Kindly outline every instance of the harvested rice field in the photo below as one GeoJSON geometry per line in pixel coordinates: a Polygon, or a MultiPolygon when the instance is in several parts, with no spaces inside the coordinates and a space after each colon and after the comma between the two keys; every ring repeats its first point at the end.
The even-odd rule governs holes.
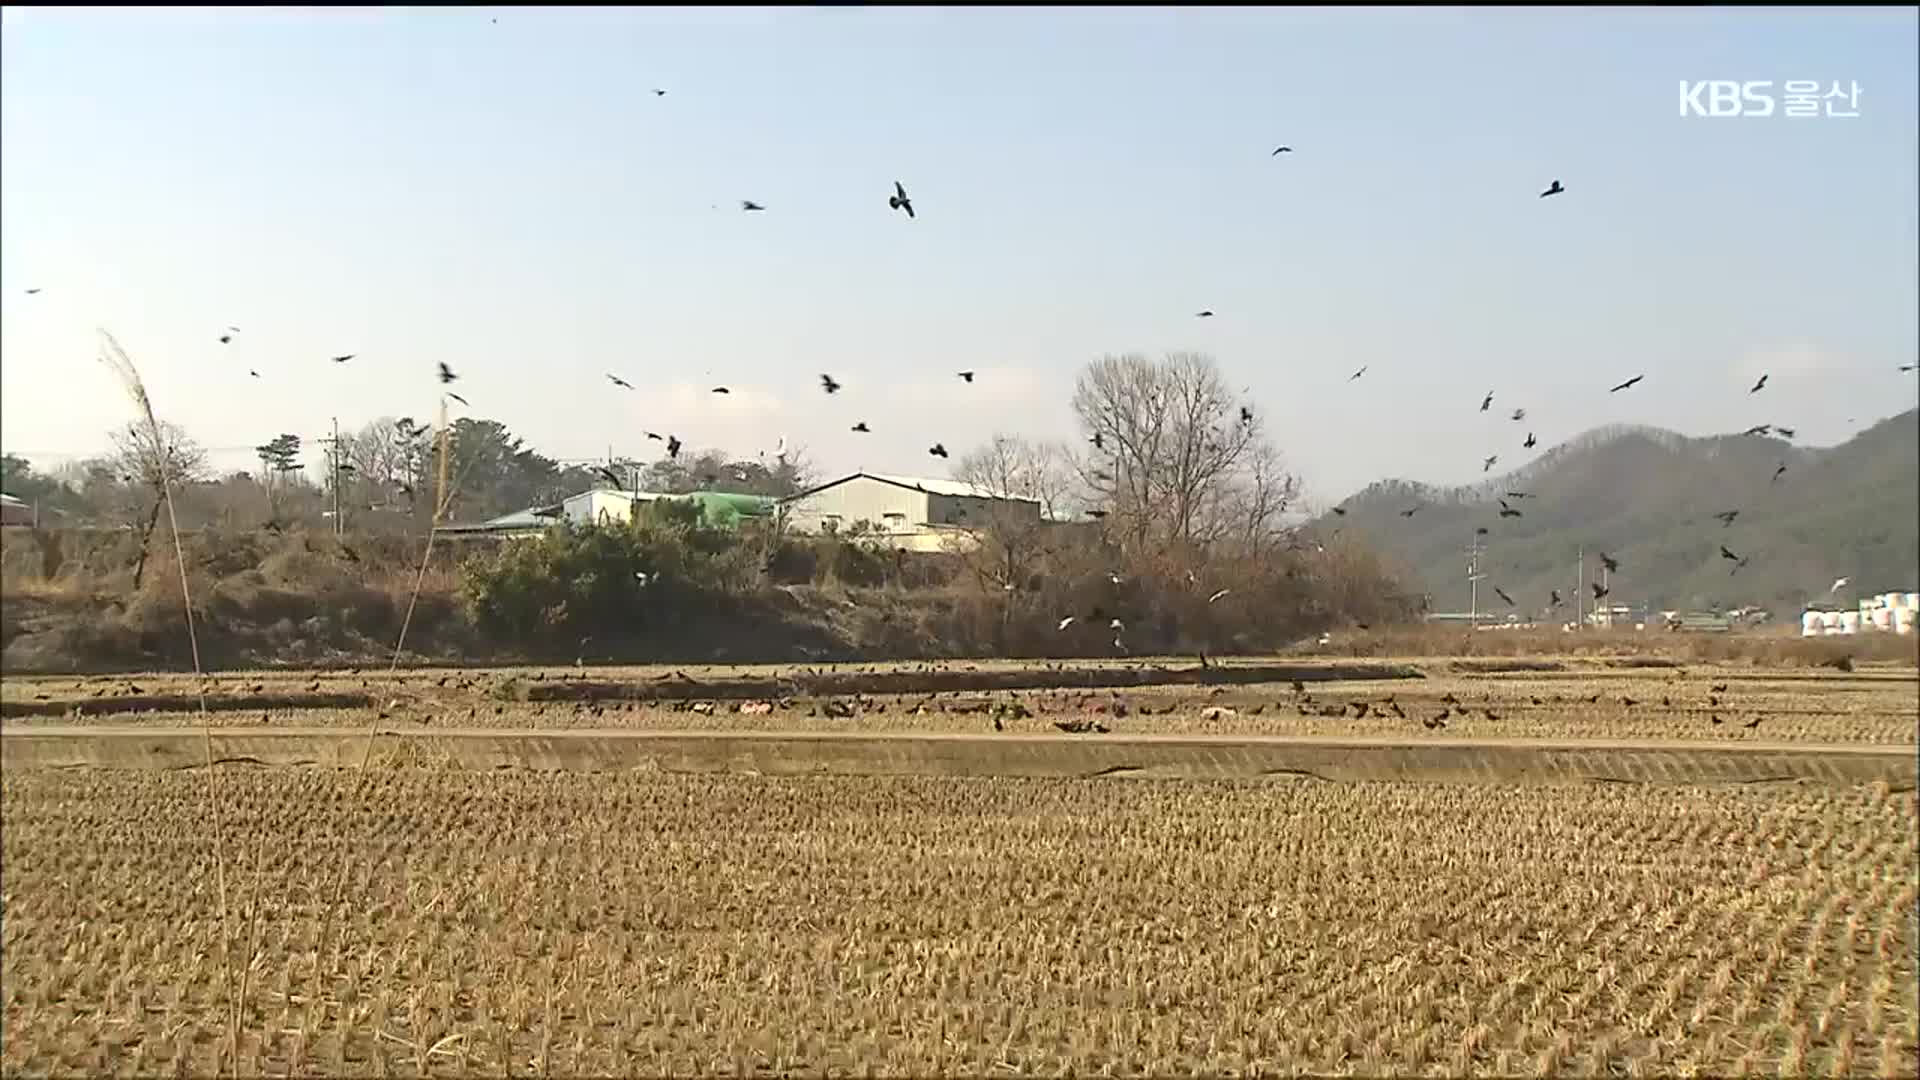
{"type": "MultiPolygon", "coordinates": [[[[224,727],[505,728],[916,733],[1003,731],[1014,734],[1055,733],[1059,724],[1093,723],[1119,734],[1402,736],[1415,741],[1478,739],[1716,740],[1912,746],[1919,738],[1920,673],[1889,667],[1853,671],[1728,668],[1642,668],[1573,661],[1546,663],[1552,670],[1475,670],[1461,661],[1299,665],[1141,666],[971,664],[815,669],[552,669],[509,672],[269,672],[223,675],[207,682],[207,721],[224,727]]],[[[184,676],[10,678],[0,685],[0,713],[8,726],[108,724],[174,727],[201,725],[199,684],[184,676]]]]}
{"type": "Polygon", "coordinates": [[[2,1064],[7,1074],[652,1075],[1328,1074],[1333,1075],[1915,1075],[1917,802],[1883,786],[1512,786],[498,773],[396,768],[390,770],[0,771],[2,1064]]]}

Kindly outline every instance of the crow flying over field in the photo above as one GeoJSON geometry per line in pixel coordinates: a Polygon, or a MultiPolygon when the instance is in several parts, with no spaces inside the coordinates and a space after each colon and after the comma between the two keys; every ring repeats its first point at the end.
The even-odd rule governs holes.
{"type": "Polygon", "coordinates": [[[974,370],[957,372],[958,377],[970,384],[974,382],[975,374],[974,370]]]}
{"type": "Polygon", "coordinates": [[[1410,518],[1422,507],[1418,505],[1399,512],[1403,518],[1410,518]]]}
{"type": "Polygon", "coordinates": [[[1508,505],[1502,499],[1501,504],[1502,508],[1499,512],[1499,518],[1519,518],[1524,516],[1522,512],[1508,505]]]}
{"type": "Polygon", "coordinates": [[[851,431],[858,433],[870,433],[870,429],[864,421],[861,421],[852,426],[851,431]]]}
{"type": "Polygon", "coordinates": [[[1796,429],[1775,425],[1774,429],[1775,433],[1784,438],[1790,440],[1796,437],[1796,429]]]}
{"type": "Polygon", "coordinates": [[[1762,389],[1766,386],[1769,376],[1763,373],[1755,384],[1750,390],[1750,394],[1755,393],[1762,389]]]}
{"type": "Polygon", "coordinates": [[[1742,434],[1744,436],[1763,436],[1769,433],[1771,429],[1771,425],[1767,424],[1759,424],[1745,430],[1742,434]]]}
{"type": "Polygon", "coordinates": [[[716,394],[730,394],[730,389],[725,386],[716,386],[709,392],[716,394]]]}
{"type": "Polygon", "coordinates": [[[1537,440],[1533,432],[1529,432],[1523,444],[1523,448],[1530,449],[1537,445],[1537,440]]]}
{"type": "Polygon", "coordinates": [[[1787,465],[1783,461],[1777,468],[1773,474],[1770,483],[1776,482],[1787,470],[1787,465]]]}
{"type": "Polygon", "coordinates": [[[1610,589],[1596,582],[1590,585],[1595,601],[1605,597],[1610,593],[1610,589]]]}
{"type": "Polygon", "coordinates": [[[936,443],[927,451],[933,456],[947,458],[950,456],[945,447],[941,443],[936,443]]]}
{"type": "Polygon", "coordinates": [[[1524,420],[1527,411],[1524,408],[1514,409],[1511,415],[1511,419],[1516,422],[1524,420]]]}
{"type": "Polygon", "coordinates": [[[1490,531],[1487,527],[1481,526],[1475,528],[1475,536],[1482,536],[1489,535],[1490,531]]]}
{"type": "Polygon", "coordinates": [[[1505,496],[1509,498],[1519,499],[1523,499],[1532,497],[1530,493],[1514,491],[1506,491],[1505,496]]]}
{"type": "Polygon", "coordinates": [[[826,393],[831,394],[835,393],[841,389],[842,385],[833,379],[831,375],[823,373],[820,377],[822,386],[826,393]]]}
{"type": "Polygon", "coordinates": [[[667,441],[667,448],[670,459],[677,459],[677,456],[684,444],[675,436],[670,435],[667,441]]]}
{"type": "Polygon", "coordinates": [[[635,388],[631,384],[619,376],[609,373],[607,377],[614,385],[626,388],[631,390],[635,388]]]}
{"type": "Polygon", "coordinates": [[[1494,391],[1488,391],[1481,404],[1479,411],[1486,412],[1489,410],[1494,397],[1494,391]]]}
{"type": "Polygon", "coordinates": [[[594,472],[605,479],[616,488],[623,486],[619,478],[609,467],[603,466],[596,466],[594,472]]]}
{"type": "Polygon", "coordinates": [[[1214,317],[1215,313],[1210,310],[1204,310],[1197,313],[1195,317],[1200,318],[1207,318],[1214,317]]]}
{"type": "Polygon", "coordinates": [[[1636,375],[1636,376],[1611,388],[1610,393],[1618,392],[1632,387],[1639,383],[1644,377],[1644,375],[1636,375]]]}
{"type": "Polygon", "coordinates": [[[1347,509],[1337,506],[1332,509],[1332,513],[1338,516],[1345,516],[1347,513],[1347,509]]]}
{"type": "Polygon", "coordinates": [[[1550,590],[1550,606],[1555,607],[1559,607],[1564,603],[1563,599],[1557,590],[1550,590]]]}
{"type": "Polygon", "coordinates": [[[755,211],[764,211],[766,207],[749,200],[741,200],[741,207],[742,211],[750,212],[755,211]]]}
{"type": "Polygon", "coordinates": [[[1490,471],[1491,467],[1497,462],[1497,454],[1488,456],[1483,462],[1483,473],[1490,471]]]}
{"type": "Polygon", "coordinates": [[[1269,156],[1276,156],[1282,153],[1293,152],[1292,147],[1283,145],[1275,149],[1269,156]]]}
{"type": "Polygon", "coordinates": [[[1565,191],[1560,180],[1556,179],[1551,182],[1548,189],[1542,192],[1539,197],[1543,198],[1562,193],[1565,191]]]}
{"type": "Polygon", "coordinates": [[[1719,548],[1719,553],[1722,558],[1729,561],[1738,562],[1742,561],[1739,555],[1732,552],[1722,544],[1719,548]]]}
{"type": "Polygon", "coordinates": [[[1239,410],[1240,420],[1243,424],[1249,424],[1253,421],[1254,417],[1250,408],[1242,405],[1239,410]]]}
{"type": "Polygon", "coordinates": [[[896,194],[889,197],[889,204],[890,208],[904,211],[911,220],[916,216],[911,202],[901,183],[896,181],[896,194]]]}
{"type": "Polygon", "coordinates": [[[460,395],[456,393],[448,392],[447,396],[465,406],[470,407],[470,403],[460,395]]]}
{"type": "Polygon", "coordinates": [[[1729,527],[1742,511],[1735,509],[1716,513],[1712,516],[1721,521],[1723,527],[1729,527]]]}
{"type": "Polygon", "coordinates": [[[230,343],[232,339],[232,334],[222,334],[218,339],[219,343],[225,345],[230,343]]]}
{"type": "Polygon", "coordinates": [[[26,295],[35,295],[43,291],[39,287],[24,289],[26,295]]]}
{"type": "Polygon", "coordinates": [[[1498,597],[1511,606],[1517,606],[1510,596],[1497,586],[1492,589],[1498,597]]]}
{"type": "Polygon", "coordinates": [[[337,363],[344,363],[352,359],[356,354],[345,354],[332,357],[332,362],[337,363]]]}
{"type": "Polygon", "coordinates": [[[656,440],[662,440],[665,438],[658,433],[647,431],[644,434],[647,439],[656,440]]]}
{"type": "MultiPolygon", "coordinates": [[[[439,381],[443,384],[449,384],[459,378],[445,362],[439,362],[437,366],[437,373],[439,381]]],[[[336,358],[337,363],[347,358],[336,358]]]]}
{"type": "Polygon", "coordinates": [[[1610,573],[1616,573],[1620,570],[1617,560],[1600,551],[1599,558],[1604,568],[1610,573]]]}
{"type": "MultiPolygon", "coordinates": [[[[1905,364],[1899,366],[1899,372],[1910,372],[1920,370],[1920,362],[1913,364],[1905,364]]],[[[37,290],[29,290],[32,292],[37,290]]]]}
{"type": "Polygon", "coordinates": [[[1348,381],[1355,381],[1364,375],[1368,368],[1368,366],[1364,366],[1351,375],[1348,381]]]}
{"type": "Polygon", "coordinates": [[[258,372],[250,369],[249,371],[249,375],[255,378],[260,378],[258,372]]]}

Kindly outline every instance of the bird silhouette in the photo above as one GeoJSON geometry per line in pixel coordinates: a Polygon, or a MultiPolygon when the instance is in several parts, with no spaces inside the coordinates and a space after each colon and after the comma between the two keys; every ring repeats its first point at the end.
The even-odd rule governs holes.
{"type": "Polygon", "coordinates": [[[1514,491],[1506,491],[1505,496],[1509,498],[1520,499],[1524,499],[1532,497],[1530,493],[1514,491]]]}
{"type": "Polygon", "coordinates": [[[1771,429],[1771,425],[1767,424],[1760,424],[1749,428],[1742,432],[1742,436],[1763,436],[1769,433],[1771,429]]]}
{"type": "Polygon", "coordinates": [[[1610,593],[1610,589],[1596,582],[1590,585],[1595,600],[1603,599],[1610,593]]]}
{"type": "Polygon", "coordinates": [[[841,389],[842,385],[833,379],[831,375],[823,373],[820,377],[822,386],[826,393],[831,394],[835,393],[841,389]]]}
{"type": "MultiPolygon", "coordinates": [[[[437,372],[439,381],[443,384],[449,384],[459,378],[445,362],[439,362],[437,366],[437,372]]],[[[345,358],[336,358],[337,362],[345,358]]]]}
{"type": "Polygon", "coordinates": [[[657,97],[662,97],[667,94],[667,90],[656,88],[651,91],[657,97]]]}
{"type": "Polygon", "coordinates": [[[1644,377],[1644,375],[1636,375],[1636,376],[1611,388],[1609,392],[1613,393],[1628,389],[1639,383],[1644,377]]]}
{"type": "Polygon", "coordinates": [[[619,477],[607,466],[596,466],[594,470],[596,474],[604,478],[612,485],[616,488],[622,487],[623,485],[619,477]]]}
{"type": "Polygon", "coordinates": [[[1348,382],[1355,381],[1364,375],[1368,369],[1368,366],[1363,366],[1349,377],[1348,382]]]}
{"type": "Polygon", "coordinates": [[[1207,602],[1210,604],[1228,595],[1232,590],[1224,588],[1215,592],[1209,596],[1207,602]]]}
{"type": "Polygon", "coordinates": [[[1510,596],[1496,585],[1493,590],[1497,596],[1511,606],[1517,606],[1510,596]]]}
{"type": "Polygon", "coordinates": [[[851,431],[858,433],[870,433],[870,427],[863,421],[852,426],[851,431]]]}
{"type": "Polygon", "coordinates": [[[1401,517],[1410,518],[1422,507],[1417,505],[1399,512],[1401,517]]]}
{"type": "Polygon", "coordinates": [[[1561,180],[1555,179],[1551,183],[1548,189],[1540,193],[1540,198],[1543,198],[1562,193],[1566,190],[1562,185],[1561,180]]]}
{"type": "Polygon", "coordinates": [[[1554,607],[1558,607],[1565,603],[1563,599],[1557,590],[1550,590],[1550,606],[1554,607]]]}
{"type": "Polygon", "coordinates": [[[1719,553],[1722,558],[1729,561],[1737,562],[1741,561],[1741,557],[1732,552],[1725,546],[1722,545],[1719,548],[1719,553]]]}
{"type": "Polygon", "coordinates": [[[232,339],[232,334],[223,334],[218,339],[219,343],[225,345],[230,343],[232,339]]]}
{"type": "Polygon", "coordinates": [[[1490,390],[1483,399],[1479,411],[1484,412],[1488,412],[1494,398],[1494,392],[1490,390]]]}
{"type": "Polygon", "coordinates": [[[1604,568],[1610,573],[1617,573],[1619,569],[1619,565],[1617,561],[1602,551],[1599,555],[1600,560],[1604,568]]]}
{"type": "Polygon", "coordinates": [[[1490,534],[1490,529],[1484,526],[1479,526],[1475,528],[1474,532],[1476,536],[1485,536],[1490,534]]]}
{"type": "Polygon", "coordinates": [[[1282,153],[1293,152],[1293,148],[1284,145],[1275,149],[1269,156],[1276,156],[1282,153]]]}
{"type": "Polygon", "coordinates": [[[1214,312],[1210,310],[1204,310],[1197,313],[1195,317],[1200,318],[1210,318],[1215,316],[1214,312]]]}
{"type": "Polygon", "coordinates": [[[1347,514],[1347,510],[1343,507],[1335,506],[1337,507],[1332,508],[1332,513],[1338,516],[1344,516],[1347,514]]]}
{"type": "Polygon", "coordinates": [[[448,392],[447,396],[457,402],[464,406],[470,407],[470,403],[463,397],[456,393],[448,392]]]}
{"type": "Polygon", "coordinates": [[[1523,516],[1522,512],[1510,506],[1503,500],[1499,500],[1501,507],[1499,513],[1499,517],[1503,518],[1519,518],[1523,516]]]}
{"type": "Polygon", "coordinates": [[[648,431],[643,433],[647,439],[656,440],[663,440],[665,437],[660,434],[655,432],[648,431]]]}
{"type": "Polygon", "coordinates": [[[970,384],[974,382],[975,374],[974,370],[957,372],[958,377],[970,384]]]}
{"type": "Polygon", "coordinates": [[[607,377],[614,385],[630,389],[634,389],[631,383],[616,375],[609,373],[607,377]]]}
{"type": "Polygon", "coordinates": [[[947,458],[950,456],[946,448],[941,443],[935,443],[929,450],[930,455],[942,458],[947,458]]]}
{"type": "Polygon", "coordinates": [[[741,200],[741,209],[746,212],[761,211],[765,210],[764,206],[749,200],[741,200]]]}
{"type": "Polygon", "coordinates": [[[1523,408],[1512,410],[1511,419],[1516,422],[1523,421],[1526,415],[1526,410],[1523,408]]]}
{"type": "Polygon", "coordinates": [[[1497,454],[1488,456],[1483,462],[1483,473],[1490,471],[1491,467],[1497,462],[1497,454]]]}
{"type": "Polygon", "coordinates": [[[1750,394],[1755,393],[1762,389],[1766,386],[1769,376],[1764,372],[1750,390],[1750,394]]]}
{"type": "Polygon", "coordinates": [[[889,197],[889,204],[890,208],[904,211],[911,220],[916,216],[911,202],[902,184],[896,180],[896,194],[889,197]]]}
{"type": "Polygon", "coordinates": [[[249,370],[249,375],[255,378],[261,378],[258,372],[254,370],[249,370]]]}
{"type": "Polygon", "coordinates": [[[1920,363],[1904,364],[1899,366],[1899,372],[1910,372],[1920,370],[1920,363]]]}
{"type": "Polygon", "coordinates": [[[1782,462],[1773,473],[1770,483],[1776,482],[1787,470],[1786,462],[1782,462]]]}
{"type": "Polygon", "coordinates": [[[337,363],[344,363],[352,359],[356,354],[345,354],[332,357],[332,362],[337,363]]]}
{"type": "Polygon", "coordinates": [[[1724,528],[1730,526],[1742,511],[1735,509],[1717,513],[1712,516],[1720,520],[1724,528]]]}
{"type": "Polygon", "coordinates": [[[1796,437],[1796,430],[1792,428],[1775,425],[1774,429],[1775,433],[1784,438],[1789,440],[1796,437]]]}
{"type": "Polygon", "coordinates": [[[32,288],[24,289],[26,295],[36,295],[43,291],[42,288],[36,287],[32,288]]]}
{"type": "Polygon", "coordinates": [[[677,456],[684,444],[675,436],[669,436],[667,443],[667,448],[670,459],[677,459],[677,456]]]}
{"type": "Polygon", "coordinates": [[[1532,432],[1529,432],[1522,445],[1526,449],[1531,449],[1537,445],[1537,440],[1532,432]]]}
{"type": "Polygon", "coordinates": [[[721,394],[723,395],[730,394],[730,389],[725,386],[716,386],[709,392],[716,394],[721,394]]]}
{"type": "Polygon", "coordinates": [[[1241,406],[1239,410],[1239,416],[1242,424],[1249,424],[1254,420],[1254,415],[1251,409],[1245,406],[1241,406]]]}

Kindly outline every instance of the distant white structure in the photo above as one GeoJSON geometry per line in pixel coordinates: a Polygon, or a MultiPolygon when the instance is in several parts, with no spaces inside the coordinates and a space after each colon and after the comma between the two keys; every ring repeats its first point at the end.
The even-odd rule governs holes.
{"type": "Polygon", "coordinates": [[[998,495],[990,489],[959,481],[858,472],[798,494],[786,500],[788,527],[796,532],[811,533],[860,531],[897,549],[920,552],[937,552],[973,545],[976,531],[988,525],[998,513],[1010,513],[1037,523],[1041,520],[1041,505],[1037,500],[998,495]]]}
{"type": "Polygon", "coordinates": [[[1802,636],[1848,635],[1861,633],[1884,632],[1907,635],[1914,632],[1916,619],[1920,619],[1920,592],[1887,592],[1860,600],[1856,611],[1810,607],[1802,616],[1802,636]]]}

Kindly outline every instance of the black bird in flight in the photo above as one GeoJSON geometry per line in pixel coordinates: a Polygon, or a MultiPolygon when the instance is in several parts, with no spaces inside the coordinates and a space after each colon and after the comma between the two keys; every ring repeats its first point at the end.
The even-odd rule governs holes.
{"type": "Polygon", "coordinates": [[[1523,448],[1530,449],[1537,445],[1537,440],[1532,432],[1529,432],[1523,444],[1523,448]]]}
{"type": "Polygon", "coordinates": [[[894,209],[903,210],[910,219],[916,216],[911,202],[901,183],[896,181],[896,194],[889,197],[889,206],[894,209]]]}
{"type": "Polygon", "coordinates": [[[230,334],[222,334],[218,339],[219,343],[225,345],[230,343],[232,339],[232,335],[230,334]]]}
{"type": "Polygon", "coordinates": [[[1742,511],[1735,509],[1717,513],[1712,516],[1721,521],[1723,527],[1729,527],[1742,511]]]}
{"type": "Polygon", "coordinates": [[[1422,507],[1418,505],[1399,512],[1403,518],[1411,518],[1422,507]]]}
{"type": "Polygon", "coordinates": [[[1525,408],[1513,410],[1511,415],[1511,419],[1516,422],[1524,420],[1526,413],[1525,408]]]}
{"type": "Polygon", "coordinates": [[[608,466],[596,466],[594,471],[600,476],[603,477],[616,488],[623,486],[617,475],[608,466]]]}
{"type": "Polygon", "coordinates": [[[927,451],[933,456],[947,458],[950,456],[943,444],[936,443],[927,451]]]}
{"type": "Polygon", "coordinates": [[[1499,512],[1499,517],[1503,518],[1518,518],[1523,517],[1522,512],[1509,506],[1502,499],[1501,504],[1502,508],[1499,512]]]}
{"type": "Polygon", "coordinates": [[[842,388],[843,385],[834,380],[830,374],[823,373],[820,377],[822,386],[826,393],[831,394],[835,393],[842,388]]]}
{"type": "Polygon", "coordinates": [[[1745,561],[1739,556],[1732,552],[1725,546],[1722,545],[1719,548],[1719,554],[1723,559],[1737,563],[1741,563],[1745,561]]]}
{"type": "Polygon", "coordinates": [[[652,90],[656,97],[661,97],[667,95],[667,90],[656,88],[652,90]]]}
{"type": "Polygon", "coordinates": [[[1239,411],[1240,419],[1243,424],[1249,424],[1253,421],[1254,417],[1250,408],[1245,406],[1241,406],[1239,411]]]}
{"type": "Polygon", "coordinates": [[[974,382],[975,371],[965,371],[957,372],[957,375],[964,381],[970,384],[974,382]]]}
{"type": "Polygon", "coordinates": [[[647,431],[644,434],[647,439],[656,440],[663,440],[663,436],[655,432],[647,431]]]}
{"type": "Polygon", "coordinates": [[[255,378],[260,378],[258,372],[253,370],[249,370],[249,375],[255,378]]]}
{"type": "Polygon", "coordinates": [[[1550,603],[1552,607],[1559,607],[1564,603],[1563,599],[1556,589],[1550,591],[1550,603]]]}
{"type": "MultiPolygon", "coordinates": [[[[1899,366],[1899,371],[1904,373],[1913,371],[1920,370],[1920,362],[1913,364],[1905,364],[1899,366]]],[[[39,290],[28,290],[31,292],[36,292],[39,290]]]]}
{"type": "Polygon", "coordinates": [[[1644,377],[1644,375],[1636,375],[1636,376],[1611,388],[1610,393],[1618,392],[1632,387],[1639,383],[1644,377]]]}
{"type": "Polygon", "coordinates": [[[1337,507],[1332,508],[1332,512],[1337,516],[1345,516],[1347,512],[1346,508],[1335,506],[1337,507]]]}
{"type": "Polygon", "coordinates": [[[1103,437],[1101,432],[1096,432],[1090,437],[1090,441],[1096,449],[1103,449],[1103,437]]]}
{"type": "Polygon", "coordinates": [[[1195,317],[1200,318],[1207,318],[1214,317],[1215,313],[1210,310],[1204,310],[1197,313],[1195,317]]]}
{"type": "Polygon", "coordinates": [[[1275,149],[1269,156],[1276,156],[1282,153],[1293,152],[1292,147],[1283,145],[1275,149]]]}
{"type": "Polygon", "coordinates": [[[711,391],[711,393],[720,394],[730,394],[729,388],[722,386],[716,386],[711,391]]]}
{"type": "Polygon", "coordinates": [[[1490,390],[1484,398],[1479,411],[1486,412],[1489,410],[1494,397],[1494,392],[1490,390]]]}
{"type": "Polygon", "coordinates": [[[1763,436],[1769,433],[1771,429],[1771,425],[1767,424],[1760,424],[1749,428],[1742,432],[1743,436],[1754,436],[1759,435],[1763,436]]]}
{"type": "Polygon", "coordinates": [[[677,459],[677,456],[684,444],[675,436],[670,435],[667,441],[667,448],[670,459],[677,459]]]}
{"type": "Polygon", "coordinates": [[[626,388],[631,390],[635,388],[631,384],[619,376],[609,373],[607,377],[614,385],[626,388]]]}
{"type": "Polygon", "coordinates": [[[1774,429],[1775,433],[1786,439],[1790,440],[1796,437],[1796,429],[1775,425],[1774,429]]]}
{"type": "Polygon", "coordinates": [[[447,396],[458,402],[464,406],[470,407],[470,403],[463,397],[457,393],[448,392],[447,396]]]}
{"type": "Polygon", "coordinates": [[[1755,393],[1762,389],[1766,386],[1769,376],[1763,373],[1755,384],[1750,390],[1750,394],[1755,393]]]}
{"type": "Polygon", "coordinates": [[[1619,569],[1619,564],[1615,559],[1603,552],[1599,552],[1599,558],[1604,568],[1610,573],[1618,573],[1619,569]]]}
{"type": "Polygon", "coordinates": [[[1355,381],[1364,375],[1368,368],[1368,366],[1364,366],[1351,375],[1348,381],[1355,381]]]}
{"type": "Polygon", "coordinates": [[[1775,471],[1769,483],[1776,482],[1787,470],[1786,462],[1782,462],[1775,471]]]}
{"type": "Polygon", "coordinates": [[[1476,536],[1484,536],[1490,534],[1490,530],[1484,526],[1478,526],[1474,531],[1476,536]]]}
{"type": "Polygon", "coordinates": [[[1610,593],[1610,589],[1597,583],[1591,583],[1591,587],[1595,601],[1605,597],[1610,593]]]}
{"type": "Polygon", "coordinates": [[[438,365],[438,375],[439,381],[443,384],[448,384],[456,380],[457,376],[445,362],[440,362],[438,365]]]}
{"type": "Polygon", "coordinates": [[[1497,454],[1488,456],[1483,462],[1483,473],[1490,471],[1491,467],[1497,462],[1497,454]]]}
{"type": "Polygon", "coordinates": [[[332,362],[337,363],[344,363],[352,359],[356,354],[346,354],[332,357],[332,362]]]}
{"type": "Polygon", "coordinates": [[[1498,597],[1511,606],[1517,606],[1510,596],[1497,586],[1492,589],[1498,597]]]}
{"type": "Polygon", "coordinates": [[[765,207],[750,200],[741,200],[741,209],[748,212],[757,211],[764,211],[765,207]]]}
{"type": "Polygon", "coordinates": [[[870,433],[870,429],[864,421],[861,421],[852,426],[851,431],[858,433],[870,433]]]}
{"type": "Polygon", "coordinates": [[[42,289],[38,287],[33,288],[29,288],[25,290],[26,295],[36,295],[42,291],[42,289]]]}
{"type": "Polygon", "coordinates": [[[1542,198],[1562,193],[1565,191],[1560,180],[1556,179],[1551,182],[1548,189],[1542,192],[1539,197],[1542,198]]]}
{"type": "Polygon", "coordinates": [[[1523,499],[1531,497],[1530,493],[1511,491],[1505,492],[1506,497],[1518,499],[1523,499]]]}

